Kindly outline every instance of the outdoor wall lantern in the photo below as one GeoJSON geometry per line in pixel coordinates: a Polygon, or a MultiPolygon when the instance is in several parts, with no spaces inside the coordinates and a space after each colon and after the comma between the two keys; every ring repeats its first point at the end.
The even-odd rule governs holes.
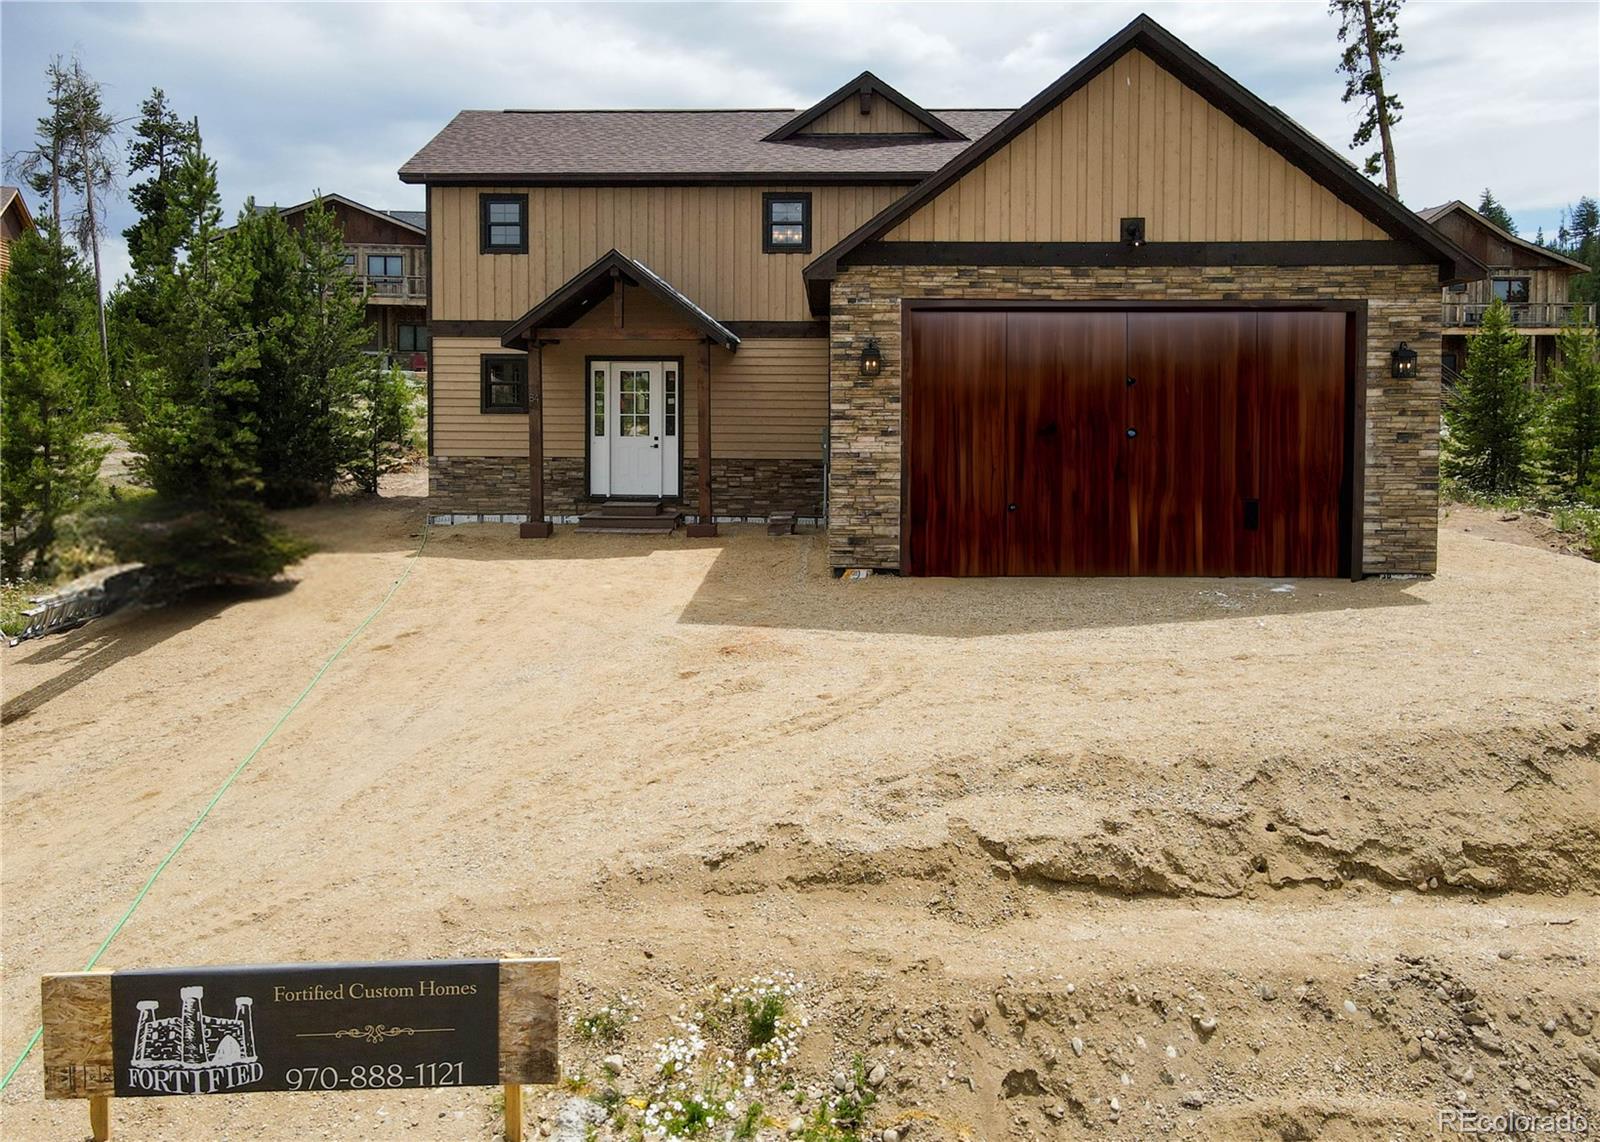
{"type": "Polygon", "coordinates": [[[1133,248],[1142,247],[1145,243],[1145,221],[1143,217],[1121,218],[1120,231],[1123,244],[1133,248]]]}
{"type": "Polygon", "coordinates": [[[862,377],[875,377],[881,374],[883,363],[882,351],[876,339],[869,336],[860,358],[859,371],[862,377]]]}
{"type": "Polygon", "coordinates": [[[1399,346],[1391,353],[1392,365],[1391,374],[1394,379],[1413,379],[1417,374],[1418,353],[1410,349],[1405,342],[1401,342],[1399,346]]]}

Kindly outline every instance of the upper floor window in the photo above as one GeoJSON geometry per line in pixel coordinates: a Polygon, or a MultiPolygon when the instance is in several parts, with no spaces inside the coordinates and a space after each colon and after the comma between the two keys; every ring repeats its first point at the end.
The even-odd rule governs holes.
{"type": "Polygon", "coordinates": [[[396,346],[398,352],[424,352],[429,348],[428,331],[426,325],[399,324],[397,328],[397,337],[396,346]]]}
{"type": "Polygon", "coordinates": [[[484,356],[481,360],[481,399],[480,412],[527,412],[526,356],[484,356]]]}
{"type": "Polygon", "coordinates": [[[1530,286],[1530,278],[1494,278],[1492,282],[1493,296],[1509,304],[1522,304],[1529,302],[1530,286]]]}
{"type": "Polygon", "coordinates": [[[1465,281],[1451,283],[1448,288],[1450,293],[1457,294],[1463,294],[1467,292],[1468,286],[1465,281]]]}
{"type": "Polygon", "coordinates": [[[792,252],[807,253],[811,251],[811,195],[807,193],[788,193],[768,192],[763,195],[763,252],[792,252]]]}
{"type": "Polygon", "coordinates": [[[397,255],[383,255],[369,254],[366,259],[367,267],[367,277],[403,277],[403,256],[397,255]]]}
{"type": "Polygon", "coordinates": [[[342,255],[342,265],[353,270],[356,264],[357,258],[356,254],[352,252],[347,252],[342,255]]]}
{"type": "Polygon", "coordinates": [[[528,249],[527,221],[528,195],[502,195],[482,194],[480,200],[481,253],[526,253],[528,249]]]}

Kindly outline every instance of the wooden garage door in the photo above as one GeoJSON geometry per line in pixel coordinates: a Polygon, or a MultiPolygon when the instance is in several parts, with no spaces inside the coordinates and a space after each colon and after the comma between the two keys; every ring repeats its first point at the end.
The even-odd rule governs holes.
{"type": "Polygon", "coordinates": [[[1012,311],[915,310],[911,313],[904,400],[906,442],[904,565],[907,573],[927,575],[1338,575],[1345,564],[1347,479],[1346,314],[1302,311],[1012,311]]]}

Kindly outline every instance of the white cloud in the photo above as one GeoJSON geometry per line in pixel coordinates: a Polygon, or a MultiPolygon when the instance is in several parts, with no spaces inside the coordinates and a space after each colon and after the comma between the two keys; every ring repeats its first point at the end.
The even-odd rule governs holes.
{"type": "MultiPolygon", "coordinates": [[[[421,207],[421,192],[396,180],[396,169],[463,107],[804,106],[867,67],[929,107],[1014,106],[1030,97],[1142,9],[1128,4],[581,4],[33,4],[0,4],[0,140],[8,153],[26,144],[42,105],[41,74],[49,53],[77,48],[120,112],[131,115],[150,86],[162,85],[183,113],[199,115],[231,211],[250,193],[260,201],[300,202],[318,187],[391,208],[421,207]]],[[[1393,83],[1407,107],[1397,133],[1403,195],[1414,207],[1494,189],[1530,231],[1579,196],[1600,189],[1600,5],[1559,3],[1445,4],[1414,1],[1400,15],[1406,53],[1392,68],[1393,83]]],[[[1145,9],[1219,66],[1337,148],[1347,143],[1356,112],[1341,103],[1334,22],[1321,3],[1151,3],[1145,9]]],[[[128,224],[125,206],[110,217],[113,233],[128,224]]]]}

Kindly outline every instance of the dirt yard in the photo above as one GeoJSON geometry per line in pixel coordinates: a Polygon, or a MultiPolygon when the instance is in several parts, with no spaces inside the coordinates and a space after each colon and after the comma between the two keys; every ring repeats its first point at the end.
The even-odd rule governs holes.
{"type": "MultiPolygon", "coordinates": [[[[100,966],[560,954],[564,1012],[580,1018],[626,991],[641,1015],[617,1045],[563,1038],[563,1068],[597,1084],[602,1054],[622,1055],[621,1093],[641,1088],[670,1015],[708,983],[791,969],[806,984],[798,1086],[823,1088],[858,1055],[878,1074],[869,1138],[1138,1137],[1332,1139],[1434,1136],[1441,1107],[1574,1113],[1599,1123],[1600,895],[1600,566],[1502,535],[1497,520],[1461,509],[1446,522],[1436,580],[835,581],[819,535],[775,538],[741,527],[716,540],[574,535],[524,543],[509,525],[433,529],[411,576],[229,792],[112,945],[100,966]]],[[[3,1064],[17,1058],[37,1022],[39,973],[80,967],[211,794],[405,568],[421,541],[421,501],[400,495],[376,505],[335,504],[285,517],[320,546],[284,591],[247,599],[217,596],[113,619],[4,653],[3,1064]]],[[[116,1138],[488,1138],[497,1128],[493,1090],[113,1102],[116,1138]]],[[[0,1104],[7,1138],[72,1138],[87,1133],[83,1103],[43,1103],[37,1053],[0,1104]]],[[[584,1137],[569,1090],[534,1097],[528,1116],[560,1137],[584,1137]]],[[[778,1103],[762,1136],[780,1137],[795,1110],[778,1103]]]]}

